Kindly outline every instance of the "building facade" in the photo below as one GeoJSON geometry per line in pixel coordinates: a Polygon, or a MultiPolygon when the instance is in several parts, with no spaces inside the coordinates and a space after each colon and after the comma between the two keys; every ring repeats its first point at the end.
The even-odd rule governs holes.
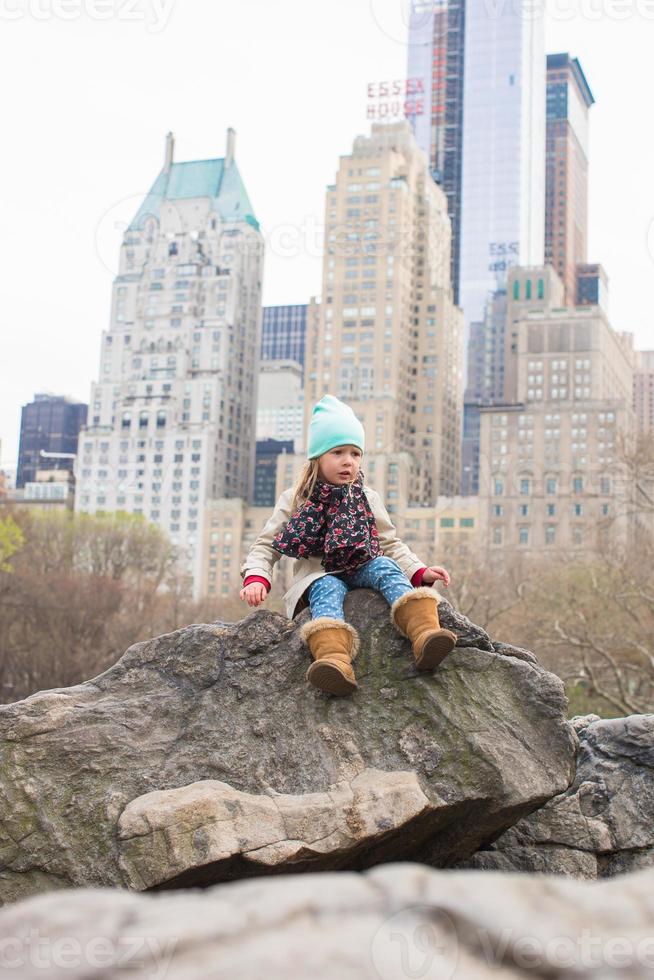
{"type": "Polygon", "coordinates": [[[92,385],[89,427],[80,436],[77,470],[76,509],[87,512],[122,510],[141,514],[162,528],[170,538],[199,595],[203,563],[202,548],[208,500],[235,497],[248,499],[253,485],[257,387],[261,334],[261,288],[263,261],[263,239],[234,158],[235,134],[229,129],[225,158],[174,163],[172,133],[167,136],[164,166],[123,237],[119,272],[114,282],[110,324],[102,338],[99,380],[92,385]]]}
{"type": "Polygon", "coordinates": [[[602,265],[594,263],[582,263],[577,265],[575,272],[576,284],[575,305],[580,306],[590,305],[599,306],[608,314],[608,277],[602,265]]]}
{"type": "Polygon", "coordinates": [[[587,263],[588,191],[588,113],[595,101],[578,59],[564,52],[547,55],[546,196],[544,261],[554,267],[563,283],[566,304],[574,306],[577,301],[577,265],[587,263]]]}
{"type": "Polygon", "coordinates": [[[277,484],[277,459],[281,454],[294,454],[294,445],[292,441],[282,441],[272,438],[257,439],[256,448],[255,477],[252,503],[254,507],[273,507],[277,498],[276,494],[277,484]]]}
{"type": "Polygon", "coordinates": [[[348,401],[365,426],[368,453],[408,452],[413,462],[409,492],[415,502],[427,503],[458,488],[460,463],[462,315],[453,302],[450,278],[450,226],[445,195],[433,181],[426,160],[407,122],[373,125],[370,137],[357,136],[351,153],[341,157],[335,184],[327,188],[322,302],[307,340],[305,428],[314,403],[327,392],[348,401]]]}
{"type": "Polygon", "coordinates": [[[418,142],[427,156],[432,175],[445,193],[452,231],[451,260],[451,278],[454,302],[458,305],[459,295],[463,122],[464,66],[466,0],[413,0],[410,13],[408,59],[407,71],[408,77],[421,79],[424,83],[423,114],[409,117],[418,142]]]}
{"type": "Polygon", "coordinates": [[[460,290],[459,299],[466,318],[466,344],[471,324],[483,321],[489,296],[506,285],[508,269],[515,265],[543,264],[545,189],[545,80],[544,17],[527,17],[519,4],[502,4],[491,10],[485,0],[467,0],[465,19],[465,61],[460,290]]]}
{"type": "Polygon", "coordinates": [[[296,361],[261,361],[259,379],[256,435],[258,440],[266,440],[291,441],[292,451],[301,452],[304,444],[304,397],[302,368],[296,361]]]}
{"type": "Polygon", "coordinates": [[[654,351],[636,351],[635,356],[634,389],[633,405],[635,416],[637,431],[642,436],[654,434],[654,351]]]}
{"type": "Polygon", "coordinates": [[[633,363],[623,338],[614,332],[601,307],[561,307],[563,284],[551,267],[514,270],[509,284],[510,308],[509,395],[506,403],[480,408],[480,511],[484,541],[491,547],[574,549],[594,551],[608,542],[609,533],[624,542],[629,531],[628,520],[615,505],[623,497],[621,451],[633,436],[634,424],[631,397],[633,386],[633,363]]]}
{"type": "Polygon", "coordinates": [[[304,367],[307,323],[308,305],[293,305],[271,306],[263,308],[261,355],[261,361],[295,361],[304,367]]]}
{"type": "Polygon", "coordinates": [[[63,470],[72,472],[74,456],[77,452],[78,439],[81,428],[86,424],[88,406],[69,398],[47,394],[36,394],[33,402],[24,406],[22,410],[16,487],[20,489],[28,483],[36,482],[37,470],[63,470]]]}

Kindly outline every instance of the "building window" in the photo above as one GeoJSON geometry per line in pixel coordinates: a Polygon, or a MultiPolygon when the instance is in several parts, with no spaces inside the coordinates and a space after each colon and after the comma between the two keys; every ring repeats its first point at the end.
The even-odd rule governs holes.
{"type": "Polygon", "coordinates": [[[537,293],[538,299],[544,299],[544,280],[539,277],[537,285],[537,293]]]}
{"type": "Polygon", "coordinates": [[[583,477],[579,476],[573,479],[573,493],[583,493],[583,477]]]}
{"type": "Polygon", "coordinates": [[[530,492],[530,480],[527,478],[521,478],[520,483],[520,495],[528,495],[530,492]]]}
{"type": "Polygon", "coordinates": [[[502,544],[502,528],[497,527],[493,529],[493,544],[498,545],[502,544]]]}
{"type": "Polygon", "coordinates": [[[556,478],[548,478],[546,482],[546,493],[549,495],[555,495],[557,491],[557,483],[556,478]]]}
{"type": "Polygon", "coordinates": [[[545,531],[545,541],[547,545],[555,544],[556,530],[555,525],[547,525],[545,531]]]}
{"type": "Polygon", "coordinates": [[[525,285],[525,296],[526,300],[531,300],[532,296],[532,284],[530,279],[527,279],[525,285]]]}
{"type": "Polygon", "coordinates": [[[529,527],[519,527],[519,545],[529,545],[529,527]]]}
{"type": "MultiPolygon", "coordinates": [[[[513,284],[513,300],[519,300],[520,296],[520,284],[518,279],[516,279],[513,284]]],[[[499,530],[501,529],[496,529],[499,530]]]]}
{"type": "Polygon", "coordinates": [[[440,519],[440,524],[441,528],[453,528],[455,525],[454,518],[448,517],[444,517],[440,519]]]}
{"type": "Polygon", "coordinates": [[[459,522],[459,526],[463,528],[470,528],[474,527],[474,518],[460,518],[459,522]]]}

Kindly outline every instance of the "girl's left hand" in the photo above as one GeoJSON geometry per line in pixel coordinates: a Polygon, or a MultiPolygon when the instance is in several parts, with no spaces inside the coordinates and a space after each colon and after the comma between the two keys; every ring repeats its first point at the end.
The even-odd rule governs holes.
{"type": "Polygon", "coordinates": [[[422,583],[427,585],[435,582],[436,581],[442,581],[446,588],[450,582],[450,576],[447,570],[440,566],[429,566],[423,574],[422,583]]]}

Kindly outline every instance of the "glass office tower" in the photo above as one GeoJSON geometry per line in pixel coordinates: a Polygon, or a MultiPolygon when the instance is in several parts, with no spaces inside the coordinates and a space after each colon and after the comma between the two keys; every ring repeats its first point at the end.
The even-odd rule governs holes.
{"type": "Polygon", "coordinates": [[[466,18],[460,294],[469,336],[469,324],[482,321],[488,296],[506,285],[508,269],[513,265],[542,265],[544,244],[546,64],[544,48],[544,25],[542,15],[527,16],[519,4],[490,4],[485,0],[466,0],[466,18]]]}
{"type": "Polygon", "coordinates": [[[466,348],[472,323],[481,323],[489,296],[506,286],[507,271],[512,264],[541,265],[543,260],[545,194],[545,152],[546,68],[543,13],[524,11],[520,5],[479,0],[413,0],[409,35],[408,76],[425,78],[425,114],[411,119],[418,142],[427,154],[434,177],[444,188],[453,225],[453,281],[456,299],[463,308],[466,322],[465,339],[466,348]]]}

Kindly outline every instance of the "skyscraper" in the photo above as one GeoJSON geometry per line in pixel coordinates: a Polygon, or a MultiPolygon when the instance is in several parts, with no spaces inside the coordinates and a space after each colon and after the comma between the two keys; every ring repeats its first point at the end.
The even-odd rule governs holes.
{"type": "Polygon", "coordinates": [[[594,98],[578,60],[565,53],[547,55],[546,201],[545,222],[545,262],[554,266],[564,285],[566,303],[576,303],[576,265],[587,262],[588,134],[588,114],[594,98]]]}
{"type": "Polygon", "coordinates": [[[216,498],[248,497],[253,487],[257,382],[261,338],[261,288],[264,242],[234,158],[235,133],[229,129],[225,158],[174,163],[172,133],[167,136],[164,166],[123,237],[119,272],[114,283],[110,325],[103,335],[99,380],[92,385],[91,425],[79,438],[77,510],[122,510],[145,515],[167,533],[183,558],[198,590],[202,565],[201,546],[208,502],[216,498]]]}
{"type": "Polygon", "coordinates": [[[458,491],[461,413],[461,313],[453,304],[450,277],[450,226],[445,195],[432,179],[427,163],[406,120],[391,124],[373,124],[371,135],[356,137],[351,154],[341,156],[335,184],[326,189],[326,231],[321,312],[307,338],[306,391],[307,419],[313,405],[326,392],[345,399],[365,423],[368,453],[407,453],[412,459],[410,499],[427,504],[440,495],[458,491]]]}
{"type": "Polygon", "coordinates": [[[465,18],[465,0],[414,1],[411,9],[409,35],[409,76],[424,79],[424,114],[410,118],[416,138],[427,155],[432,174],[445,193],[452,227],[451,274],[454,303],[459,303],[459,284],[463,115],[465,18]]]}
{"type": "Polygon", "coordinates": [[[265,361],[284,361],[293,360],[304,367],[308,306],[304,304],[263,307],[261,358],[265,361]]]}
{"type": "Polygon", "coordinates": [[[75,454],[77,450],[78,438],[81,427],[86,423],[88,406],[69,398],[50,394],[35,394],[34,401],[22,407],[18,465],[16,483],[17,488],[23,488],[25,484],[35,480],[37,470],[58,469],[72,469],[72,461],[40,456],[41,452],[67,454],[75,454]]]}
{"type": "Polygon", "coordinates": [[[465,342],[467,346],[471,323],[483,322],[489,295],[506,286],[507,270],[515,264],[543,264],[545,181],[545,65],[543,17],[526,17],[519,3],[490,5],[483,0],[414,0],[410,34],[408,74],[413,77],[429,77],[428,119],[416,116],[412,121],[420,145],[426,153],[437,178],[448,185],[448,205],[456,233],[458,264],[452,279],[458,283],[458,302],[463,308],[466,323],[465,342]]]}
{"type": "Polygon", "coordinates": [[[482,0],[467,0],[466,16],[460,298],[467,324],[482,321],[489,295],[506,285],[508,269],[513,265],[542,264],[543,257],[545,182],[545,65],[543,17],[526,17],[520,4],[489,5],[482,0]]]}

